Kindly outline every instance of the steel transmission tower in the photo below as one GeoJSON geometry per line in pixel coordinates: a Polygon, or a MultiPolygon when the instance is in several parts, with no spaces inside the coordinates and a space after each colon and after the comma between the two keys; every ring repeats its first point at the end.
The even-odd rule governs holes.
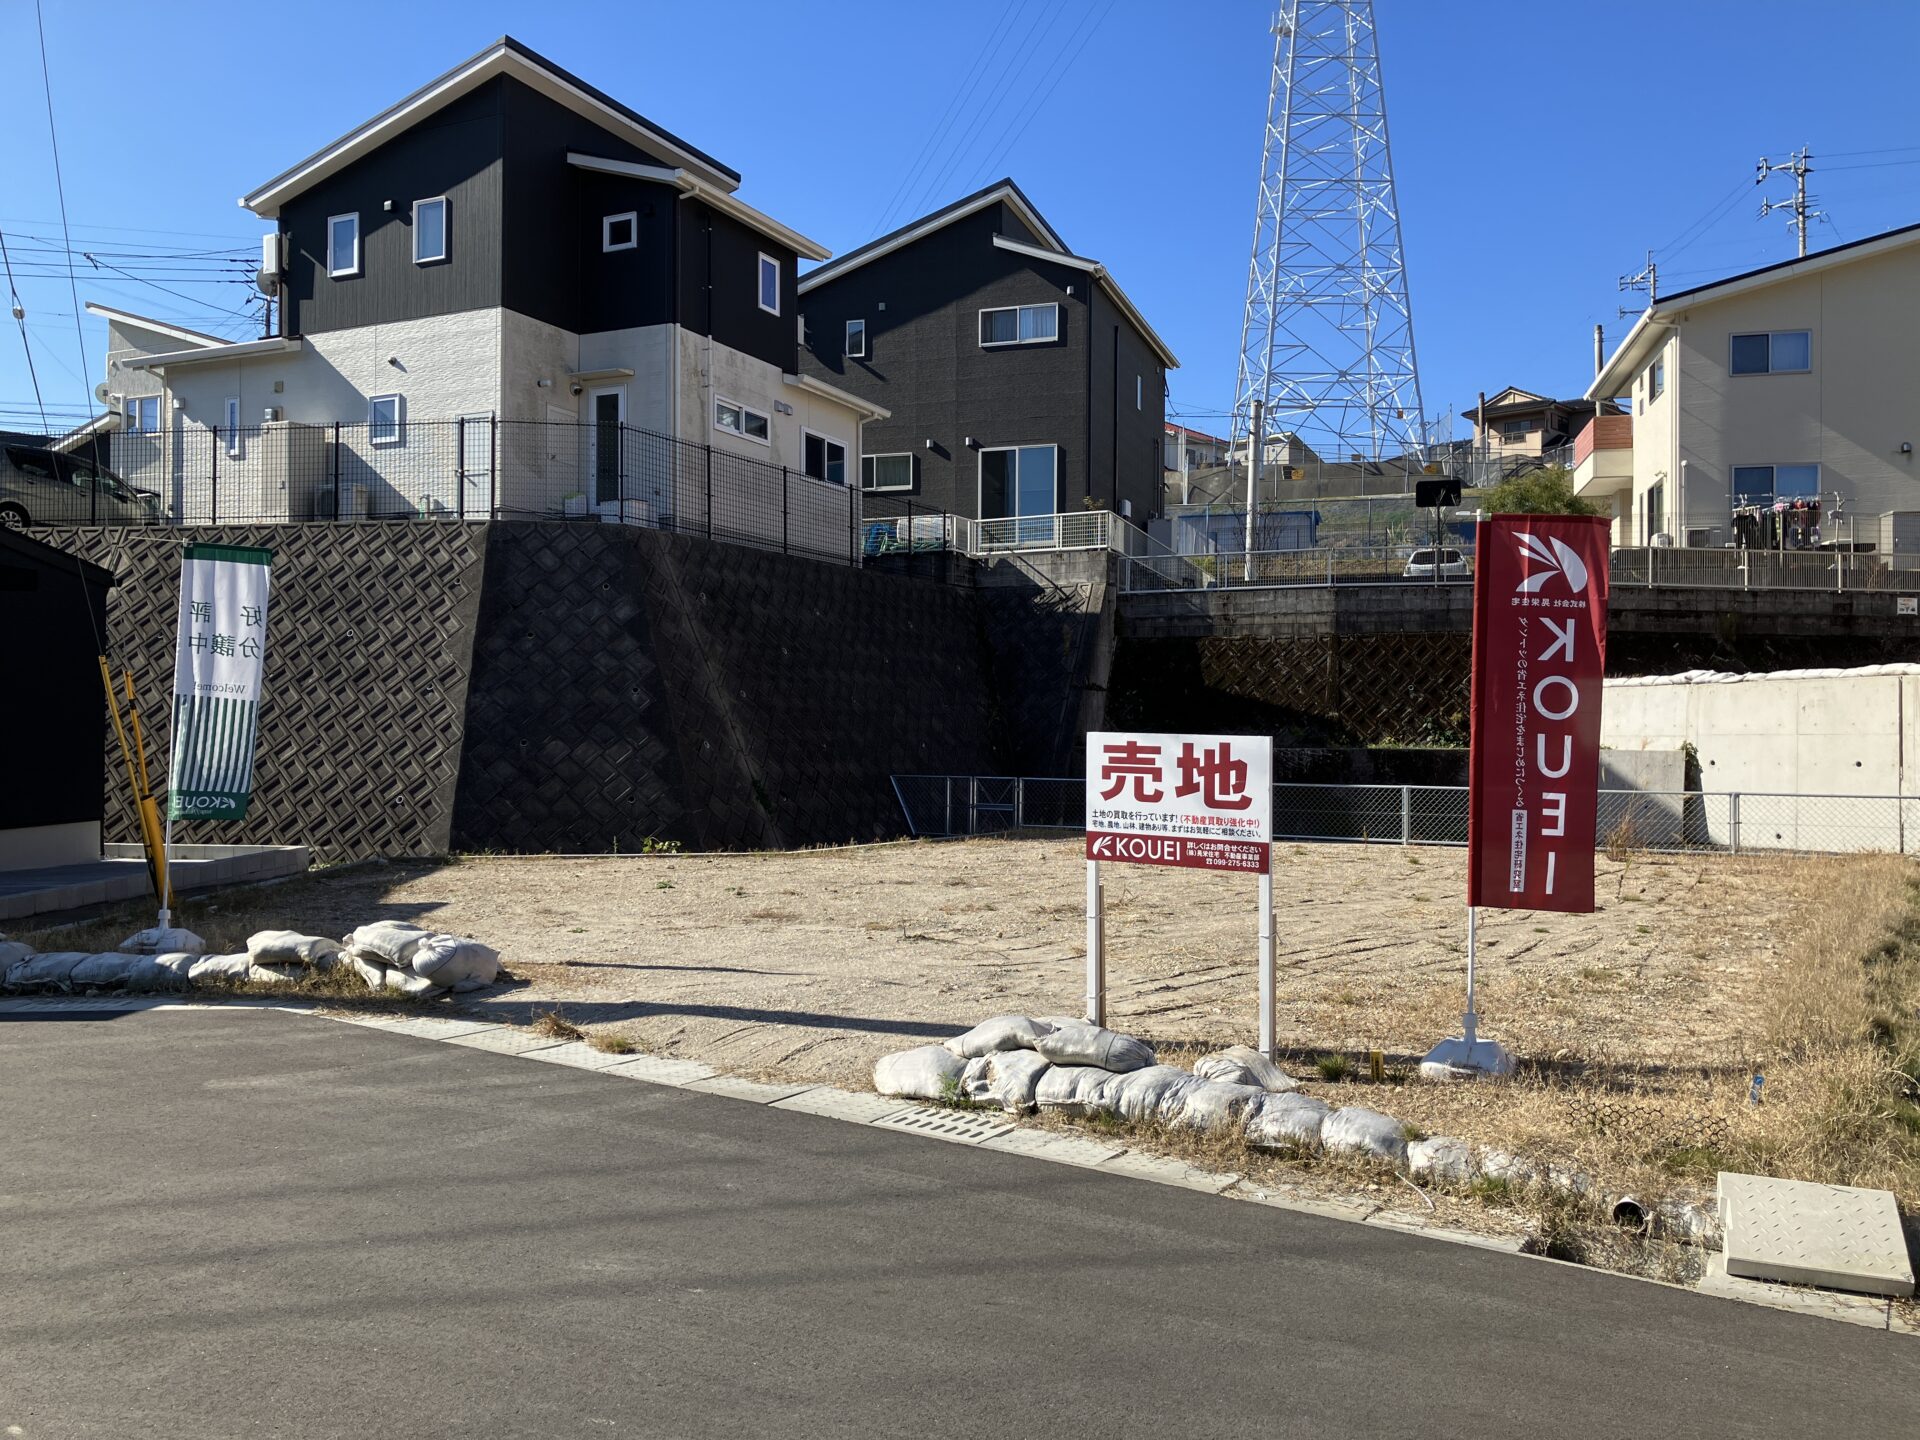
{"type": "Polygon", "coordinates": [[[1424,442],[1423,416],[1372,0],[1283,0],[1271,26],[1275,39],[1262,164],[1237,378],[1232,435],[1237,442],[1250,432],[1254,401],[1262,402],[1266,435],[1294,432],[1325,460],[1375,459],[1418,451],[1424,442]]]}

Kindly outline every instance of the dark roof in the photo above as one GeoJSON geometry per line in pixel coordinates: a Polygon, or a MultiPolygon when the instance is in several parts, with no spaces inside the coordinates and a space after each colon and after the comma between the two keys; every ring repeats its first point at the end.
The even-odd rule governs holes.
{"type": "Polygon", "coordinates": [[[77,573],[83,581],[97,588],[111,588],[118,582],[111,571],[54,546],[12,529],[0,528],[0,556],[25,562],[46,570],[67,574],[77,573]]]}
{"type": "Polygon", "coordinates": [[[1663,305],[1731,284],[1837,255],[1898,236],[1920,232],[1920,222],[1885,231],[1857,240],[1721,278],[1717,280],[1657,297],[1657,303],[1663,305]]]}
{"type": "Polygon", "coordinates": [[[801,277],[802,281],[831,278],[832,274],[855,267],[873,252],[891,247],[903,236],[915,230],[937,226],[947,218],[968,210],[986,197],[1003,189],[1010,190],[1039,223],[1046,233],[1041,237],[1043,242],[1050,239],[1065,253],[1067,248],[1031,201],[1010,177],[1004,177],[925,215],[913,219],[885,234],[838,256],[801,277]]]}

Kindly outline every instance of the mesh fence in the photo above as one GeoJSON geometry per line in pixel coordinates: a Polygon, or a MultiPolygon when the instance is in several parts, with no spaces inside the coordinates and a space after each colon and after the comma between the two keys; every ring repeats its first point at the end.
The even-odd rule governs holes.
{"type": "Polygon", "coordinates": [[[525,519],[607,521],[640,525],[851,564],[859,557],[859,493],[833,478],[817,478],[756,457],[619,423],[586,424],[480,418],[318,426],[288,422],[230,429],[189,425],[149,432],[116,431],[109,440],[105,467],[47,454],[44,477],[32,470],[33,452],[9,450],[4,504],[20,508],[29,524],[82,523],[187,525],[332,521],[525,519]]]}
{"type": "MultiPolygon", "coordinates": [[[[1594,842],[1608,852],[1662,852],[1823,854],[1920,850],[1920,798],[1834,795],[1787,795],[1738,792],[1652,792],[1605,790],[1600,791],[1594,842]]],[[[1467,789],[1461,786],[1284,784],[1274,786],[1274,840],[1463,846],[1467,840],[1467,789]]],[[[1085,785],[1081,778],[895,776],[893,782],[910,832],[921,837],[957,837],[1017,829],[1083,829],[1085,785]]]]}

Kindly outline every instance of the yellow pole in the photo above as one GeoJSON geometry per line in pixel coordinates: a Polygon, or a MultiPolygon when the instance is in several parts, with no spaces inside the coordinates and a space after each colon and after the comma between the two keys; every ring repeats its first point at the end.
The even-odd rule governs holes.
{"type": "Polygon", "coordinates": [[[160,882],[155,888],[162,910],[172,910],[171,875],[159,812],[153,795],[142,729],[130,669],[123,671],[130,721],[138,761],[139,787],[136,799],[151,863],[160,882]]]}
{"type": "Polygon", "coordinates": [[[105,655],[100,655],[98,661],[104,689],[127,774],[130,792],[143,838],[143,847],[146,852],[154,895],[161,897],[163,890],[162,871],[156,863],[154,839],[150,831],[147,810],[142,804],[142,788],[136,771],[134,757],[121,716],[118,699],[105,655]]]}

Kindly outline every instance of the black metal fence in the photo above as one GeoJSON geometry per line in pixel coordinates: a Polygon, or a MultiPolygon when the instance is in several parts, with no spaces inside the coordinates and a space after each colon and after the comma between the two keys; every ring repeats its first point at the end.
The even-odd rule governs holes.
{"type": "Polygon", "coordinates": [[[504,420],[484,416],[466,419],[346,424],[275,423],[234,429],[196,426],[112,434],[106,472],[73,463],[51,466],[45,483],[10,468],[0,502],[25,511],[25,523],[204,524],[529,519],[635,524],[849,564],[860,563],[859,492],[765,460],[627,425],[504,420]]]}

